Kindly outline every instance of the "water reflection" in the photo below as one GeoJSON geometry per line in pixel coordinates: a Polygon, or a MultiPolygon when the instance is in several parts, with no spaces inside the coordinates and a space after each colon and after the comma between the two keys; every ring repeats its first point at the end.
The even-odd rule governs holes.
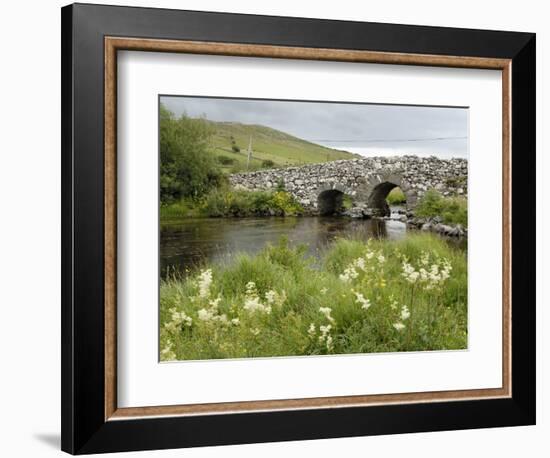
{"type": "Polygon", "coordinates": [[[275,243],[282,235],[286,236],[292,245],[306,244],[310,255],[317,256],[322,249],[337,237],[351,237],[363,240],[373,238],[401,239],[405,237],[407,229],[406,224],[397,221],[365,220],[356,220],[338,217],[264,217],[262,218],[191,218],[161,225],[160,249],[161,275],[165,275],[168,270],[180,270],[191,269],[207,262],[224,262],[230,260],[236,253],[243,252],[252,254],[261,250],[268,242],[275,243]]]}

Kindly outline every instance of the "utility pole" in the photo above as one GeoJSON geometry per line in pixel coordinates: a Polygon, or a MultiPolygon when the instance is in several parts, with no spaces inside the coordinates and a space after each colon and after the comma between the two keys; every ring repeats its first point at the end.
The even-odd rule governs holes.
{"type": "Polygon", "coordinates": [[[247,167],[246,165],[247,171],[249,168],[250,161],[252,154],[252,136],[250,136],[248,148],[247,161],[247,167]]]}

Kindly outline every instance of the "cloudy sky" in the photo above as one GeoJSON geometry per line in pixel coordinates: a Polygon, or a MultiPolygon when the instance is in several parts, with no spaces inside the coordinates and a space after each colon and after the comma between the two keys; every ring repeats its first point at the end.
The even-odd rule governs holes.
{"type": "Polygon", "coordinates": [[[226,121],[264,125],[312,142],[333,148],[345,150],[366,156],[415,154],[425,156],[433,155],[444,158],[455,157],[468,157],[468,110],[463,108],[338,103],[281,101],[170,96],[161,96],[161,103],[178,116],[184,113],[191,117],[203,117],[215,121],[226,121]]]}

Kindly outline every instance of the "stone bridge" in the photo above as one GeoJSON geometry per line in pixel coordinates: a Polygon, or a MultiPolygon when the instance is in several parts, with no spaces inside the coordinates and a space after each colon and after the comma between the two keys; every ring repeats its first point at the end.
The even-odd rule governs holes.
{"type": "Polygon", "coordinates": [[[302,204],[308,213],[326,215],[342,213],[344,209],[343,204],[346,195],[351,198],[352,208],[349,212],[357,216],[380,215],[389,215],[389,209],[386,198],[390,191],[397,186],[405,193],[407,210],[413,211],[419,198],[429,189],[435,189],[445,196],[454,195],[466,196],[468,164],[466,159],[439,159],[435,157],[402,156],[398,157],[377,157],[334,161],[293,167],[265,170],[230,175],[230,183],[237,188],[252,190],[272,190],[282,186],[302,204]]]}

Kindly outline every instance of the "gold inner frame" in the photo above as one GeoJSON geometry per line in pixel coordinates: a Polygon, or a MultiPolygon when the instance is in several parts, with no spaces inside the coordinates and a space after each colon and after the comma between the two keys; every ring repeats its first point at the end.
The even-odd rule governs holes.
{"type": "Polygon", "coordinates": [[[364,406],[387,404],[469,400],[511,397],[511,228],[511,60],[507,59],[394,53],[352,50],[311,48],[170,40],[111,37],[105,37],[104,122],[104,204],[105,226],[104,238],[105,246],[104,286],[105,290],[105,388],[104,407],[106,421],[157,416],[171,416],[240,413],[259,411],[288,410],[364,406]],[[501,70],[502,74],[502,181],[503,215],[502,219],[503,239],[502,253],[503,259],[502,272],[503,278],[502,301],[503,320],[502,333],[502,375],[503,385],[499,388],[370,395],[363,395],[273,400],[117,408],[117,316],[116,312],[117,294],[116,268],[117,226],[117,148],[116,144],[117,128],[117,50],[160,52],[309,60],[453,67],[501,70]]]}

